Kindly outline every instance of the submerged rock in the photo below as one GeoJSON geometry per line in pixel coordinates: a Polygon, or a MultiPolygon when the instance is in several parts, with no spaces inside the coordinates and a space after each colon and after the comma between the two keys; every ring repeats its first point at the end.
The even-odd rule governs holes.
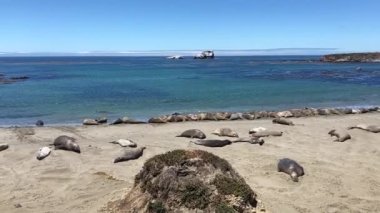
{"type": "Polygon", "coordinates": [[[256,206],[263,206],[258,204],[257,195],[246,183],[242,177],[236,172],[226,160],[207,152],[199,150],[175,150],[167,153],[155,156],[146,161],[141,171],[136,175],[134,186],[124,199],[109,202],[104,210],[107,212],[256,212],[256,206]]]}
{"type": "Polygon", "coordinates": [[[213,51],[207,50],[209,51],[204,51],[199,54],[198,54],[193,58],[196,59],[213,59],[214,57],[215,56],[213,51]]]}
{"type": "MultiPolygon", "coordinates": [[[[326,55],[321,58],[321,61],[326,62],[332,62],[336,63],[341,62],[380,62],[380,52],[375,52],[373,53],[359,53],[339,54],[334,54],[326,55]]],[[[361,69],[362,68],[358,69],[361,70],[361,69]]]]}

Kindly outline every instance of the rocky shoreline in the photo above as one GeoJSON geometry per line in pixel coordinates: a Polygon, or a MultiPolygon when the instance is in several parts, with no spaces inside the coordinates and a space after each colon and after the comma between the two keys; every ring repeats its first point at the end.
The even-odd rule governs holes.
{"type": "MultiPolygon", "coordinates": [[[[293,109],[282,111],[262,111],[240,112],[207,112],[193,113],[187,114],[175,113],[168,115],[164,115],[150,118],[147,122],[143,121],[138,121],[134,119],[127,117],[119,118],[114,121],[110,123],[110,125],[127,124],[143,124],[145,123],[160,124],[176,122],[197,121],[225,121],[246,120],[269,119],[281,117],[285,118],[289,118],[293,117],[297,118],[301,117],[324,116],[336,115],[357,114],[371,113],[376,112],[380,112],[380,107],[374,107],[352,108],[313,108],[293,109]]],[[[83,120],[83,125],[95,125],[106,124],[106,118],[98,119],[87,119],[89,118],[83,120]],[[102,122],[97,122],[98,120],[102,120],[102,122]]]]}

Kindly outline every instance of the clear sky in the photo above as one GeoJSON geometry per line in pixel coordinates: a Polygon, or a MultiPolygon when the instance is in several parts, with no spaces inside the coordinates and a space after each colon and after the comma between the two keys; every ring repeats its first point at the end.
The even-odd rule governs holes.
{"type": "Polygon", "coordinates": [[[380,0],[195,0],[12,0],[0,0],[0,52],[75,52],[98,51],[120,52],[131,50],[143,51],[148,50],[249,49],[299,48],[336,48],[340,51],[380,51],[380,0]]]}

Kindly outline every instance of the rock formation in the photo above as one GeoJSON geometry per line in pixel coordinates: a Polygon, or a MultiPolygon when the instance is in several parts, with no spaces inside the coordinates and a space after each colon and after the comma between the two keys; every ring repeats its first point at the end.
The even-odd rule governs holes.
{"type": "Polygon", "coordinates": [[[134,186],[124,199],[109,202],[104,210],[108,212],[256,212],[260,205],[261,212],[265,211],[264,207],[257,199],[256,193],[246,184],[244,180],[231,166],[227,161],[212,154],[201,150],[176,150],[163,154],[157,155],[146,161],[141,171],[136,175],[134,186]]]}
{"type": "Polygon", "coordinates": [[[332,62],[336,63],[341,62],[380,62],[380,52],[376,52],[374,53],[359,53],[339,54],[334,54],[326,55],[321,58],[321,61],[326,62],[332,62]]]}
{"type": "Polygon", "coordinates": [[[196,59],[213,59],[214,57],[214,52],[209,50],[208,51],[204,51],[199,54],[198,54],[193,58],[196,59]]]}

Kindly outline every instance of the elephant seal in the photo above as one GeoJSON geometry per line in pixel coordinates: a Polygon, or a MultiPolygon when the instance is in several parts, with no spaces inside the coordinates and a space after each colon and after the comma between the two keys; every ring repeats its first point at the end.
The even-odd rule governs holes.
{"type": "Polygon", "coordinates": [[[117,119],[111,123],[109,124],[111,125],[115,125],[124,123],[122,122],[124,121],[120,118],[117,119]]]}
{"type": "Polygon", "coordinates": [[[2,143],[4,144],[0,144],[0,151],[1,151],[5,150],[9,148],[9,145],[7,144],[2,143]]]}
{"type": "Polygon", "coordinates": [[[263,131],[266,131],[267,129],[263,127],[255,127],[257,128],[253,128],[249,130],[249,134],[255,133],[263,131]]]}
{"type": "Polygon", "coordinates": [[[149,119],[148,122],[149,123],[167,123],[167,116],[161,116],[159,117],[154,117],[149,119]]]}
{"type": "Polygon", "coordinates": [[[294,123],[291,121],[287,119],[283,118],[276,118],[272,120],[272,123],[275,123],[285,125],[294,126],[294,123]]]}
{"type": "Polygon", "coordinates": [[[229,128],[221,128],[214,130],[214,132],[212,134],[220,136],[234,137],[238,137],[238,134],[234,131],[233,131],[229,128]]]}
{"type": "Polygon", "coordinates": [[[188,130],[187,130],[183,132],[179,135],[175,136],[178,137],[183,137],[194,138],[205,139],[206,137],[206,136],[201,130],[195,129],[190,129],[188,130]]]}
{"type": "Polygon", "coordinates": [[[265,130],[257,132],[251,134],[251,136],[256,137],[262,137],[277,136],[282,136],[283,132],[279,131],[272,131],[268,130],[265,130]]]}
{"type": "Polygon", "coordinates": [[[333,141],[338,142],[343,142],[349,139],[351,139],[351,137],[348,133],[338,132],[334,129],[330,131],[327,133],[331,136],[333,136],[337,137],[337,139],[333,141]]]}
{"type": "Polygon", "coordinates": [[[107,123],[108,119],[105,117],[99,117],[101,118],[96,118],[95,121],[99,124],[103,124],[107,123]]]}
{"type": "Polygon", "coordinates": [[[124,117],[122,118],[121,119],[122,123],[127,124],[143,124],[147,122],[135,120],[128,117],[124,117]]]}
{"type": "Polygon", "coordinates": [[[374,133],[379,133],[380,131],[380,126],[370,125],[362,124],[358,124],[358,125],[350,127],[347,128],[350,129],[359,129],[367,131],[374,133]]]}
{"type": "Polygon", "coordinates": [[[230,140],[198,140],[196,141],[190,141],[193,143],[199,145],[210,147],[222,147],[228,145],[232,143],[230,140]]]}
{"type": "Polygon", "coordinates": [[[37,153],[37,157],[35,157],[39,160],[41,160],[47,157],[51,153],[51,149],[48,147],[42,147],[42,149],[41,147],[37,153]]]}
{"type": "Polygon", "coordinates": [[[84,119],[83,121],[83,125],[98,125],[99,123],[94,119],[84,119]]]}
{"type": "Polygon", "coordinates": [[[79,153],[81,152],[80,149],[79,145],[75,142],[76,140],[77,139],[64,135],[57,137],[54,141],[53,146],[54,144],[55,149],[59,149],[63,150],[72,151],[79,153]]]}
{"type": "Polygon", "coordinates": [[[137,147],[137,144],[131,140],[127,139],[117,139],[119,140],[109,142],[109,143],[118,144],[123,147],[137,147]]]}
{"type": "Polygon", "coordinates": [[[37,120],[35,125],[38,127],[40,127],[44,126],[44,122],[41,120],[37,120]]]}
{"type": "Polygon", "coordinates": [[[140,148],[132,149],[133,150],[129,149],[124,150],[122,154],[119,157],[115,158],[114,163],[116,163],[131,160],[137,159],[143,155],[143,150],[147,147],[138,147],[140,148]]]}
{"type": "Polygon", "coordinates": [[[264,144],[264,139],[263,139],[259,137],[246,137],[242,138],[239,138],[235,140],[231,141],[234,143],[241,142],[247,142],[253,144],[259,144],[260,146],[264,144]]]}
{"type": "Polygon", "coordinates": [[[283,172],[290,175],[292,179],[294,182],[298,182],[298,177],[304,175],[304,170],[302,166],[301,166],[295,161],[291,159],[287,158],[282,158],[284,159],[279,160],[278,165],[278,172],[283,172]]]}

